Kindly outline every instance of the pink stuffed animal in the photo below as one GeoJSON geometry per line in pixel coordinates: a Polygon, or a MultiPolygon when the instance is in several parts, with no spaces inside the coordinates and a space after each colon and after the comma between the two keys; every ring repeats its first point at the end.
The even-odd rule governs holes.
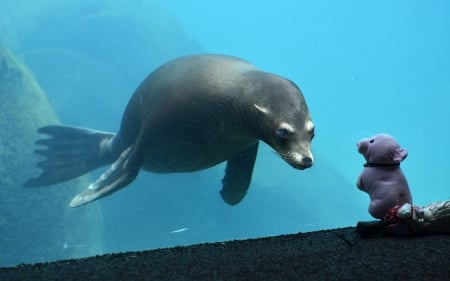
{"type": "Polygon", "coordinates": [[[369,212],[374,218],[381,219],[386,215],[391,208],[408,203],[412,205],[412,198],[406,178],[400,167],[400,162],[404,160],[407,156],[407,150],[400,147],[396,140],[392,136],[385,134],[378,134],[370,138],[364,138],[357,143],[358,152],[364,156],[366,163],[362,172],[359,176],[357,182],[357,188],[368,193],[371,201],[369,207],[369,212]]]}

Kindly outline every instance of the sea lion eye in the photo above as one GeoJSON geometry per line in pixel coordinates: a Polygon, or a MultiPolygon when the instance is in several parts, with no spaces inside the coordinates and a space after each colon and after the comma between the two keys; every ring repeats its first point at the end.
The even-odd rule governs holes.
{"type": "Polygon", "coordinates": [[[276,131],[276,135],[280,138],[285,139],[289,138],[290,136],[293,132],[294,131],[291,125],[287,124],[289,123],[282,122],[276,131]]]}
{"type": "Polygon", "coordinates": [[[286,138],[288,137],[290,133],[288,129],[284,128],[281,128],[277,129],[276,133],[278,137],[282,138],[286,138]]]}

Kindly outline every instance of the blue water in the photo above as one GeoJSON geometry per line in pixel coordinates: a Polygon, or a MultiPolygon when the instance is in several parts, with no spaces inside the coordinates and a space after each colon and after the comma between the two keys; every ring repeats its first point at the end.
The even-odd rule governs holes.
{"type": "MultiPolygon", "coordinates": [[[[260,149],[250,190],[243,202],[235,207],[226,206],[218,194],[224,169],[223,165],[199,173],[187,174],[157,175],[141,172],[138,179],[126,188],[99,202],[103,213],[105,253],[156,248],[179,245],[300,232],[355,225],[357,221],[372,219],[367,212],[369,197],[357,189],[355,183],[364,162],[355,145],[358,140],[382,132],[392,134],[410,153],[401,166],[408,179],[415,204],[421,205],[450,198],[450,52],[450,1],[391,0],[369,1],[302,1],[296,0],[264,1],[102,1],[0,0],[0,36],[2,43],[23,59],[34,73],[63,123],[109,131],[117,131],[125,105],[138,83],[157,66],[175,57],[196,53],[221,53],[242,57],[264,70],[282,75],[296,82],[306,97],[316,128],[313,150],[316,162],[313,168],[303,171],[294,170],[263,145],[260,149]]],[[[96,177],[103,169],[92,174],[96,177]]]]}

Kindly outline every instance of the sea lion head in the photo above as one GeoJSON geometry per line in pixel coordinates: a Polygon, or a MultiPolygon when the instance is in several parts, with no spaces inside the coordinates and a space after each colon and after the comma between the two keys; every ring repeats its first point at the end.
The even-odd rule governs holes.
{"type": "Polygon", "coordinates": [[[265,96],[270,98],[264,100],[263,104],[254,104],[254,106],[262,117],[262,124],[263,136],[261,139],[269,145],[289,164],[295,168],[303,170],[312,166],[313,162],[313,155],[311,151],[311,142],[314,136],[314,126],[304,97],[297,85],[290,81],[280,77],[276,77],[276,83],[272,83],[267,87],[265,87],[265,96]]]}

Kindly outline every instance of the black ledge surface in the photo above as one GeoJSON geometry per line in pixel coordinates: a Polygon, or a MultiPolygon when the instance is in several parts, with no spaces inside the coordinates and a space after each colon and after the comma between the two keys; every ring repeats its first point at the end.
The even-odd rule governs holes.
{"type": "Polygon", "coordinates": [[[121,253],[78,259],[18,266],[0,269],[0,280],[167,280],[450,280],[450,235],[433,235],[409,237],[384,237],[360,238],[354,227],[255,239],[203,244],[146,251],[121,253]]]}

